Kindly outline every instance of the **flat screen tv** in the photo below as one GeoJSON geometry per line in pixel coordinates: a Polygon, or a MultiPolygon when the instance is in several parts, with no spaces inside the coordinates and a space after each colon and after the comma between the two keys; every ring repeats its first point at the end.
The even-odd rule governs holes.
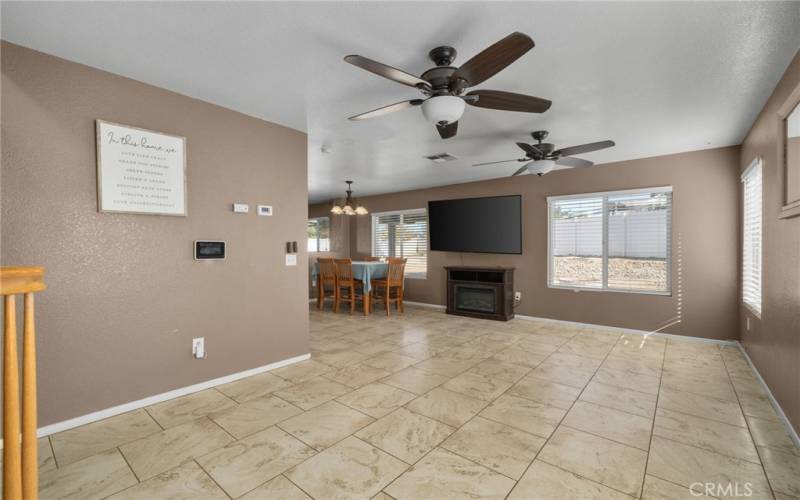
{"type": "Polygon", "coordinates": [[[430,201],[428,205],[430,251],[440,251],[513,254],[522,254],[521,195],[430,201]]]}

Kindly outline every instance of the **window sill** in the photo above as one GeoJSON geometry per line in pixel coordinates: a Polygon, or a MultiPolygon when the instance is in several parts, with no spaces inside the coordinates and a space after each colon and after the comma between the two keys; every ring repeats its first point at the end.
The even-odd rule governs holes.
{"type": "Polygon", "coordinates": [[[636,290],[623,289],[601,288],[579,287],[559,285],[548,284],[548,288],[553,289],[570,290],[574,292],[602,292],[621,293],[632,294],[647,295],[671,297],[672,295],[671,291],[658,291],[636,290]]]}

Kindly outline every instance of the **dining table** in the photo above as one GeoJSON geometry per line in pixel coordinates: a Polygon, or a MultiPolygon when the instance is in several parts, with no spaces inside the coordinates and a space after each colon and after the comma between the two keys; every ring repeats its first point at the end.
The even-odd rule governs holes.
{"type": "MultiPolygon", "coordinates": [[[[364,313],[368,314],[371,312],[372,300],[371,280],[385,278],[388,272],[388,263],[377,261],[352,261],[352,268],[354,278],[363,282],[363,292],[366,298],[364,305],[364,313]]],[[[315,262],[311,268],[312,283],[316,283],[316,278],[319,272],[319,263],[315,262]]]]}

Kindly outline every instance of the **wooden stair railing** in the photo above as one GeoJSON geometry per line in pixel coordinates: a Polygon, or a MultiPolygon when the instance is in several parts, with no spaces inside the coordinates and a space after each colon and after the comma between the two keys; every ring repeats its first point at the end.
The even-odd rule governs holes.
{"type": "Polygon", "coordinates": [[[0,294],[4,298],[3,386],[3,500],[38,499],[37,415],[35,334],[34,317],[34,293],[44,290],[44,267],[0,267],[0,294]],[[22,403],[20,412],[19,389],[20,379],[18,358],[16,315],[16,295],[23,295],[24,307],[23,311],[22,388],[22,403]]]}

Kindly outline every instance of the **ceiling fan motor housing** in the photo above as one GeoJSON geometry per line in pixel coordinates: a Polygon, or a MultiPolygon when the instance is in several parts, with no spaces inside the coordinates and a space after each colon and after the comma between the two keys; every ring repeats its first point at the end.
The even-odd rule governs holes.
{"type": "Polygon", "coordinates": [[[431,60],[438,66],[450,66],[455,59],[457,54],[457,50],[452,47],[448,46],[440,46],[431,50],[428,55],[431,60]]]}

